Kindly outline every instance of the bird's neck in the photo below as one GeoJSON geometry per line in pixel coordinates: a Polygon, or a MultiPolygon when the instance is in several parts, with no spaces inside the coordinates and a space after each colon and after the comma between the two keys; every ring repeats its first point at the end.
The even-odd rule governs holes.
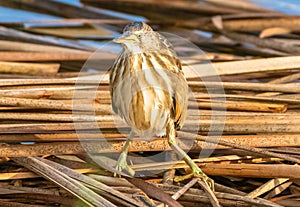
{"type": "Polygon", "coordinates": [[[128,53],[132,55],[137,54],[143,53],[143,52],[140,47],[136,45],[131,44],[129,45],[125,45],[126,49],[127,49],[128,53]]]}

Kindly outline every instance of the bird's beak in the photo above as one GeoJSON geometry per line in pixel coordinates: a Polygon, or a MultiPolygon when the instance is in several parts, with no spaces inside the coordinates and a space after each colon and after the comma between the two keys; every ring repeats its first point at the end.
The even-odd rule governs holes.
{"type": "Polygon", "coordinates": [[[129,33],[125,32],[125,33],[120,36],[120,37],[114,39],[112,40],[116,43],[122,43],[131,42],[138,41],[138,39],[136,35],[132,33],[129,33]]]}

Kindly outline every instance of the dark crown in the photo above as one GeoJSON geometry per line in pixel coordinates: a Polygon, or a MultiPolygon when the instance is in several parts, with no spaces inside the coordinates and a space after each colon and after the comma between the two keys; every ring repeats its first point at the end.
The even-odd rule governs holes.
{"type": "Polygon", "coordinates": [[[134,21],[136,22],[132,22],[125,26],[124,30],[122,31],[125,32],[129,32],[142,31],[140,30],[147,31],[153,31],[151,27],[145,23],[141,22],[134,21]]]}

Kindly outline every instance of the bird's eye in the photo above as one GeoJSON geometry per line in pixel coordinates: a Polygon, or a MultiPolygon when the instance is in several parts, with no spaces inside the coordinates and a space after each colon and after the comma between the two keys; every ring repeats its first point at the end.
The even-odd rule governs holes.
{"type": "Polygon", "coordinates": [[[139,38],[141,38],[141,34],[137,34],[135,35],[139,38]]]}

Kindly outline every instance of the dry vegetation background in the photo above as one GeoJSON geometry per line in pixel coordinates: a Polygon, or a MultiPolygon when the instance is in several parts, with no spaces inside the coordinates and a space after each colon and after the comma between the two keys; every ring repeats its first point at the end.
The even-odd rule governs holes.
{"type": "MultiPolygon", "coordinates": [[[[300,136],[300,70],[300,18],[257,6],[246,1],[205,0],[201,1],[137,0],[81,0],[82,5],[75,6],[48,0],[0,0],[1,6],[61,17],[57,19],[26,21],[0,21],[0,206],[20,207],[73,206],[159,206],[166,202],[169,206],[219,206],[194,180],[178,183],[172,183],[172,176],[189,173],[189,168],[181,161],[170,161],[173,155],[170,151],[165,152],[166,161],[147,160],[147,156],[170,149],[165,138],[159,138],[148,142],[136,139],[131,145],[130,155],[134,156],[132,168],[139,174],[155,173],[140,179],[126,177],[117,179],[88,156],[87,152],[97,158],[116,159],[126,139],[128,129],[123,125],[125,133],[121,134],[116,130],[110,104],[107,78],[98,85],[96,77],[103,76],[116,56],[117,52],[99,50],[94,58],[96,70],[87,70],[80,74],[87,79],[75,87],[77,77],[85,62],[97,49],[96,45],[112,39],[130,20],[98,9],[106,9],[145,17],[150,25],[157,30],[179,35],[189,40],[205,51],[205,55],[196,53],[190,48],[181,46],[176,49],[184,61],[198,69],[210,59],[222,82],[221,86],[213,76],[205,76],[205,84],[184,66],[185,74],[196,99],[190,102],[191,111],[199,108],[201,116],[193,118],[200,121],[200,128],[189,154],[205,172],[216,181],[216,196],[222,206],[248,207],[253,206],[275,207],[286,206],[300,206],[300,136]],[[216,149],[210,157],[199,159],[199,153],[203,147],[212,123],[216,132],[223,132],[216,149]],[[96,116],[86,109],[91,106],[95,108],[96,116]],[[219,94],[217,89],[222,86],[226,94],[219,94]],[[73,97],[75,89],[79,90],[81,95],[73,97]],[[218,120],[223,120],[225,125],[223,130],[218,120]],[[94,98],[91,91],[98,89],[94,98]],[[96,130],[101,127],[102,135],[96,130]],[[91,39],[94,44],[86,44],[91,39]],[[212,120],[212,108],[215,112],[212,120]],[[207,90],[214,92],[208,95],[207,90]],[[226,116],[222,113],[226,108],[226,116]]],[[[191,134],[183,131],[178,134],[182,140],[191,138],[191,134]]],[[[192,128],[194,123],[187,121],[186,126],[192,128]]]]}

